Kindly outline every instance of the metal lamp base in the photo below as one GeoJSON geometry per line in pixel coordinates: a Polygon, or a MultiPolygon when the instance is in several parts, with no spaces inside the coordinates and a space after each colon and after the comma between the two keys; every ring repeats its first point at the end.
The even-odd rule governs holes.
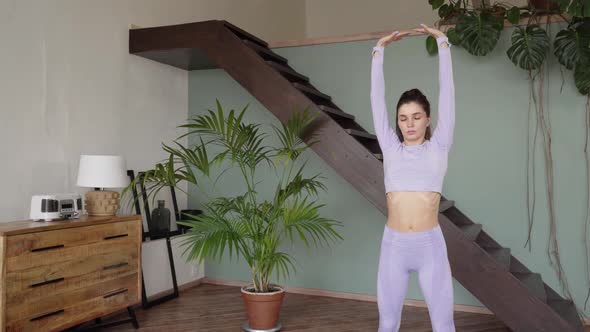
{"type": "Polygon", "coordinates": [[[274,332],[278,331],[282,328],[282,324],[279,322],[278,321],[277,326],[274,327],[269,329],[263,329],[265,330],[259,329],[255,329],[250,327],[248,321],[247,321],[242,325],[242,329],[248,332],[274,332]]]}

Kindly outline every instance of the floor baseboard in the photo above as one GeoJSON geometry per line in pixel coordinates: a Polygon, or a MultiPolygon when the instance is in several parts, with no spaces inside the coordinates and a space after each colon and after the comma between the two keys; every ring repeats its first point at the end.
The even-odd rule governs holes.
{"type": "MultiPolygon", "coordinates": [[[[201,277],[201,278],[194,280],[184,284],[178,286],[178,288],[179,292],[187,290],[198,286],[202,283],[205,278],[206,277],[201,277]]],[[[148,296],[148,301],[164,296],[172,292],[170,291],[172,290],[165,290],[148,296]]]]}

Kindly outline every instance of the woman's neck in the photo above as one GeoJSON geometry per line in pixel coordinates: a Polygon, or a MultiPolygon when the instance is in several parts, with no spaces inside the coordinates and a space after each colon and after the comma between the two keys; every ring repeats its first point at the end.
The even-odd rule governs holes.
{"type": "Polygon", "coordinates": [[[404,139],[403,144],[407,146],[420,145],[424,143],[425,142],[425,138],[423,136],[421,139],[412,141],[405,140],[404,139]]]}

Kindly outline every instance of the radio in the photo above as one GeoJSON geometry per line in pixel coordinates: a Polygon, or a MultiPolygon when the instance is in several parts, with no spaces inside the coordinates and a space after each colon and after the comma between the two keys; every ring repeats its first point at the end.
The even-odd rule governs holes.
{"type": "Polygon", "coordinates": [[[82,199],[80,194],[69,193],[67,194],[33,195],[31,200],[30,219],[37,221],[43,220],[48,221],[59,219],[78,218],[82,215],[82,199]]]}

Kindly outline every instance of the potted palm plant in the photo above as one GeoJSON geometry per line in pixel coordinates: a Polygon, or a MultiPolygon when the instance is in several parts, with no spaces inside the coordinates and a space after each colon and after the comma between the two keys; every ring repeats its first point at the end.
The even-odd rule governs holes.
{"type": "Polygon", "coordinates": [[[221,259],[226,253],[230,258],[235,254],[246,261],[251,271],[251,284],[241,288],[241,294],[245,302],[248,319],[243,326],[244,330],[277,331],[282,327],[278,321],[280,308],[285,292],[284,287],[270,281],[274,277],[286,279],[295,269],[294,258],[281,247],[287,240],[292,246],[297,237],[309,248],[342,239],[334,228],[342,223],[320,216],[321,205],[312,199],[326,189],[319,175],[308,177],[304,174],[305,163],[299,161],[305,152],[315,141],[305,144],[302,137],[314,134],[308,130],[315,117],[308,109],[298,112],[293,111],[291,118],[279,128],[273,126],[280,144],[273,146],[266,143],[266,134],[261,131],[259,124],[245,124],[243,119],[247,106],[238,114],[232,109],[226,116],[218,100],[217,109],[191,119],[180,127],[188,129],[188,133],[180,137],[188,136],[197,138],[198,143],[188,147],[176,140],[173,145],[163,145],[163,149],[169,153],[169,158],[145,173],[144,177],[136,179],[123,192],[127,191],[142,181],[149,196],[153,197],[164,187],[173,186],[183,191],[178,184],[184,181],[199,188],[207,178],[215,185],[213,174],[216,169],[222,174],[229,168],[237,168],[242,176],[244,192],[239,195],[210,197],[204,204],[204,214],[190,216],[190,220],[184,220],[178,223],[190,228],[180,244],[186,247],[185,253],[187,260],[221,259]],[[261,198],[256,188],[260,183],[270,181],[275,189],[274,194],[269,200],[261,198]],[[257,171],[267,174],[261,182],[257,177],[257,171]],[[267,175],[269,171],[279,175],[277,179],[267,175]]]}

